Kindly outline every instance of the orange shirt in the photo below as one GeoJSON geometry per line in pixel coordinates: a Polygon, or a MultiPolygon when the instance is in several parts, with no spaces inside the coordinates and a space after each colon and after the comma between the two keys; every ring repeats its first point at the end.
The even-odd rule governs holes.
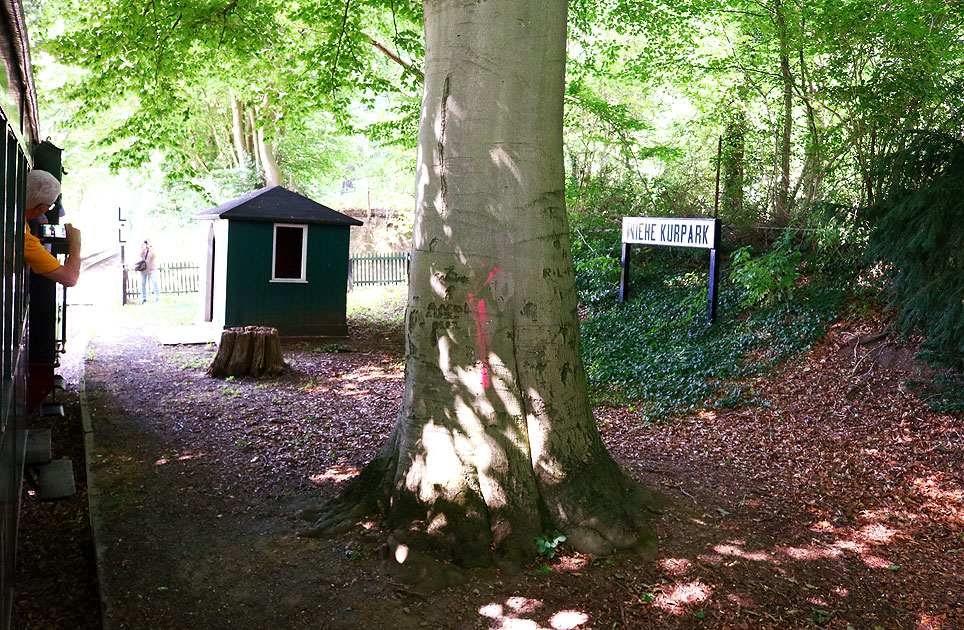
{"type": "Polygon", "coordinates": [[[62,266],[57,258],[48,252],[36,237],[27,229],[25,234],[24,251],[24,257],[25,261],[31,268],[34,273],[42,275],[55,271],[62,266]]]}

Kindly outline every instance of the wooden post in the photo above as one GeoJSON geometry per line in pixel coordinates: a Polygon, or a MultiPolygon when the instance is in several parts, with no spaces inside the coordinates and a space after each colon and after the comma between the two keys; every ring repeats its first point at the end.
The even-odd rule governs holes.
{"type": "Polygon", "coordinates": [[[217,353],[207,373],[214,377],[237,376],[275,376],[283,373],[286,367],[281,349],[279,332],[275,328],[256,326],[247,326],[223,330],[217,353]]]}

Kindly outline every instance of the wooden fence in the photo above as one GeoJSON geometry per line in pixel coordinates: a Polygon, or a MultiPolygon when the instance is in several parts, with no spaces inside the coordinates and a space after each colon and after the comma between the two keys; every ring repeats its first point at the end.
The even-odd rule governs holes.
{"type": "MultiPolygon", "coordinates": [[[[357,286],[368,286],[407,283],[410,255],[406,252],[385,253],[353,257],[349,259],[348,291],[357,286]]],[[[194,293],[200,290],[200,274],[198,265],[193,263],[172,263],[158,267],[157,271],[160,290],[161,294],[177,294],[194,293]]],[[[124,280],[124,304],[141,301],[141,273],[126,265],[123,272],[124,280]]]]}
{"type": "Polygon", "coordinates": [[[348,287],[350,291],[356,286],[366,286],[404,283],[408,282],[408,273],[411,255],[407,252],[393,252],[393,253],[351,257],[349,263],[349,280],[348,287]]]}
{"type": "MultiPolygon", "coordinates": [[[[160,266],[156,270],[160,293],[165,294],[176,294],[195,293],[199,291],[199,266],[194,263],[173,263],[160,266]]],[[[141,298],[141,273],[134,270],[131,265],[124,268],[124,303],[139,302],[141,298]]]]}

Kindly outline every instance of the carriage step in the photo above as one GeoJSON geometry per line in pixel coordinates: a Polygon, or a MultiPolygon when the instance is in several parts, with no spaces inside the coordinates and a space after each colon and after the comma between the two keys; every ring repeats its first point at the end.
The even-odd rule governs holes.
{"type": "Polygon", "coordinates": [[[37,466],[48,464],[52,459],[51,433],[50,429],[31,429],[26,431],[25,444],[24,466],[37,466]]]}
{"type": "Polygon", "coordinates": [[[53,389],[62,391],[65,390],[65,378],[61,375],[54,375],[53,378],[53,384],[52,382],[53,389]]]}
{"type": "Polygon", "coordinates": [[[33,486],[36,492],[35,496],[38,500],[47,501],[69,498],[76,493],[76,488],[73,473],[73,467],[70,459],[57,459],[45,465],[31,469],[35,474],[33,486]]]}
{"type": "Polygon", "coordinates": [[[48,416],[65,417],[65,411],[63,405],[59,403],[46,403],[41,406],[41,416],[48,416]]]}

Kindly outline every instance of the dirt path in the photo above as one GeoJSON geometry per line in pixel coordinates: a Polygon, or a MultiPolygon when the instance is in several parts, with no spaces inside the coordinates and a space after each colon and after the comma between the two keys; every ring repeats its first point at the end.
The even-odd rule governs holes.
{"type": "Polygon", "coordinates": [[[85,385],[96,434],[91,463],[99,513],[106,628],[392,628],[591,629],[614,628],[804,628],[946,630],[964,629],[964,421],[928,411],[901,384],[916,373],[905,349],[852,347],[848,342],[862,325],[840,326],[817,350],[785,374],[754,383],[757,402],[749,408],[705,413],[652,427],[624,408],[596,409],[603,435],[615,457],[643,483],[668,495],[673,502],[655,524],[661,539],[657,558],[600,559],[563,552],[551,561],[536,561],[516,576],[490,571],[467,572],[465,584],[428,595],[390,583],[381,570],[384,536],[374,522],[336,539],[301,539],[297,509],[317,505],[373,455],[394,421],[402,386],[400,332],[354,326],[352,338],[335,347],[313,344],[285,347],[291,373],[272,381],[210,379],[203,374],[213,348],[157,345],[138,311],[120,321],[99,321],[85,357],[85,385]]]}

